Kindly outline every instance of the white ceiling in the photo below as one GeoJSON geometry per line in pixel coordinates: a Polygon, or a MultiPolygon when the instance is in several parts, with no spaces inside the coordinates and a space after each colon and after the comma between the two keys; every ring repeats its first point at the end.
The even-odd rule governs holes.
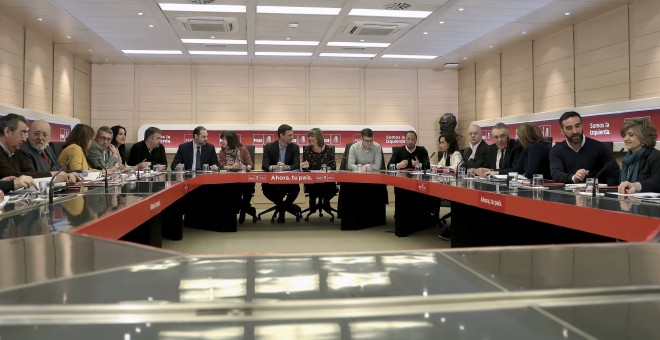
{"type": "Polygon", "coordinates": [[[400,4],[391,1],[369,0],[215,0],[210,5],[234,5],[245,6],[245,13],[174,12],[161,10],[159,3],[190,4],[196,0],[0,0],[0,14],[51,39],[76,54],[86,56],[93,63],[272,65],[298,66],[392,68],[441,68],[448,62],[468,62],[482,54],[496,53],[505,46],[565,28],[625,4],[630,0],[411,0],[402,2],[410,5],[408,9],[391,12],[430,11],[430,15],[424,19],[356,16],[348,15],[352,9],[383,9],[386,4],[400,4]],[[238,22],[238,31],[226,33],[185,31],[174,17],[200,17],[235,17],[238,22]],[[403,23],[409,24],[391,36],[356,36],[345,34],[345,28],[355,21],[403,23]],[[337,15],[257,14],[257,6],[282,6],[325,7],[341,9],[337,15]],[[204,44],[184,44],[180,39],[211,39],[211,35],[216,39],[246,40],[248,44],[208,46],[204,44]],[[366,42],[390,43],[390,47],[361,49],[327,46],[328,42],[358,42],[362,39],[366,42]],[[292,41],[319,41],[317,46],[291,46],[255,45],[255,40],[285,40],[287,37],[292,41]],[[146,55],[124,54],[122,50],[179,50],[181,55],[146,55]],[[432,55],[439,57],[431,60],[384,59],[383,54],[432,55]],[[242,56],[192,55],[188,52],[201,50],[248,52],[242,56]],[[372,58],[345,58],[321,57],[320,53],[367,53],[377,55],[372,58]],[[300,57],[258,56],[255,52],[285,52],[311,52],[311,56],[300,57]],[[289,28],[289,23],[298,23],[297,29],[289,28]]]}

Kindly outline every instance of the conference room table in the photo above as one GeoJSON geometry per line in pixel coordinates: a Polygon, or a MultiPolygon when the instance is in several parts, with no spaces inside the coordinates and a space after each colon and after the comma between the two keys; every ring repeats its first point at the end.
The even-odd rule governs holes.
{"type": "MultiPolygon", "coordinates": [[[[159,246],[163,236],[180,240],[182,227],[181,210],[176,204],[199,188],[217,186],[218,193],[194,204],[204,209],[214,209],[206,212],[210,229],[221,231],[238,231],[235,206],[217,203],[218,198],[226,194],[237,183],[306,184],[332,182],[389,185],[398,189],[450,201],[452,206],[452,247],[612,241],[616,240],[640,242],[656,239],[660,230],[660,205],[639,200],[625,199],[609,196],[592,198],[560,187],[544,190],[508,186],[504,183],[476,180],[458,180],[444,176],[398,172],[361,173],[339,172],[267,172],[176,173],[168,172],[124,183],[112,183],[106,190],[100,182],[90,186],[74,187],[57,194],[52,206],[43,200],[30,199],[7,202],[0,212],[0,237],[4,238],[62,231],[159,246]]],[[[395,235],[405,236],[427,226],[420,226],[412,216],[417,215],[416,202],[404,202],[395,210],[395,235]]],[[[340,221],[353,214],[370,214],[361,205],[349,205],[340,221]]],[[[344,225],[342,220],[337,229],[349,230],[360,229],[354,225],[344,225]]],[[[380,208],[376,214],[383,214],[380,208]]]]}

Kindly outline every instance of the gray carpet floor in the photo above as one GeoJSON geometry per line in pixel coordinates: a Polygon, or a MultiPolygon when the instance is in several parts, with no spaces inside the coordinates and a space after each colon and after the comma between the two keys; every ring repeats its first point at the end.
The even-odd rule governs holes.
{"type": "MultiPolygon", "coordinates": [[[[355,231],[340,231],[340,221],[329,222],[329,217],[325,214],[322,218],[317,215],[311,216],[309,222],[301,221],[296,223],[294,218],[288,215],[285,224],[270,224],[270,214],[263,215],[261,220],[254,224],[250,220],[243,224],[238,226],[238,233],[223,233],[191,228],[184,228],[183,240],[179,241],[163,240],[163,248],[173,250],[187,254],[262,254],[285,253],[322,253],[388,251],[449,248],[451,244],[438,238],[441,229],[433,228],[420,231],[406,237],[396,237],[393,232],[394,228],[393,207],[387,207],[387,225],[355,231]]],[[[267,207],[256,206],[258,213],[267,207]]],[[[446,208],[442,208],[441,214],[447,213],[446,208]]]]}

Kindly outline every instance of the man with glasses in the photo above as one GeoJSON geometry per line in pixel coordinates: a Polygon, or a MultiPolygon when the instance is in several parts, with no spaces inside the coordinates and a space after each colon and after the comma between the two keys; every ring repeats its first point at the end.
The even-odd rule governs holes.
{"type": "Polygon", "coordinates": [[[113,132],[108,126],[102,126],[97,131],[96,136],[91,145],[86,155],[87,161],[91,168],[99,170],[110,169],[118,165],[121,165],[121,160],[118,149],[112,144],[113,132]]]}
{"type": "Polygon", "coordinates": [[[49,123],[44,120],[36,120],[31,124],[28,135],[28,142],[21,144],[20,148],[25,159],[36,171],[59,171],[60,167],[55,152],[49,145],[51,137],[51,128],[49,123]]]}
{"type": "Polygon", "coordinates": [[[11,113],[0,119],[0,178],[4,178],[10,176],[18,177],[22,175],[30,176],[35,178],[52,176],[51,171],[36,171],[25,159],[21,152],[20,147],[27,138],[29,133],[27,121],[23,116],[11,113]]]}
{"type": "Polygon", "coordinates": [[[164,146],[160,143],[162,136],[162,131],[155,127],[148,127],[144,134],[144,140],[137,143],[132,147],[127,161],[128,165],[134,166],[137,165],[139,169],[147,168],[153,165],[155,170],[167,168],[167,160],[164,146]]]}
{"type": "Polygon", "coordinates": [[[511,140],[509,130],[506,124],[502,123],[497,123],[492,130],[492,135],[494,140],[494,144],[490,145],[488,150],[487,163],[488,168],[479,168],[475,169],[475,173],[479,176],[484,176],[489,171],[513,168],[517,163],[522,151],[522,145],[517,140],[511,140]]]}
{"type": "Polygon", "coordinates": [[[466,168],[483,168],[487,167],[488,147],[489,145],[483,140],[481,127],[473,123],[468,127],[468,138],[470,145],[463,150],[463,158],[465,161],[466,168]]]}
{"type": "Polygon", "coordinates": [[[377,171],[381,170],[383,154],[382,153],[382,149],[380,144],[374,141],[374,135],[372,129],[366,128],[361,131],[361,142],[352,144],[349,151],[347,166],[348,170],[353,171],[365,171],[369,169],[373,171],[377,171]]]}

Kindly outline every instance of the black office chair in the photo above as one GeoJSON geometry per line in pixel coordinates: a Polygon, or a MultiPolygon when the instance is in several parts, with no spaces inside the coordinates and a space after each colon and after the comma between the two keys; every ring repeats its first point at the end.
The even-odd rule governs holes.
{"type": "MultiPolygon", "coordinates": [[[[256,209],[251,206],[250,202],[254,194],[255,183],[247,183],[245,189],[243,193],[243,200],[241,203],[239,217],[238,222],[243,224],[245,220],[245,215],[251,216],[253,223],[256,223],[257,219],[256,209]],[[249,198],[247,198],[247,194],[251,194],[249,198]]],[[[255,166],[255,145],[245,145],[250,155],[251,161],[252,159],[253,169],[255,166]]]]}
{"type": "Polygon", "coordinates": [[[123,159],[124,162],[128,162],[127,161],[130,156],[130,152],[135,143],[125,143],[125,151],[126,159],[123,159]]]}
{"type": "Polygon", "coordinates": [[[59,141],[50,141],[49,144],[53,150],[57,158],[61,154],[62,150],[62,146],[63,146],[65,142],[59,141]]]}
{"type": "MultiPolygon", "coordinates": [[[[318,212],[320,217],[323,217],[323,213],[324,211],[331,216],[329,222],[333,222],[335,217],[333,213],[338,211],[330,206],[330,200],[337,195],[338,191],[336,183],[320,183],[318,184],[314,184],[315,187],[309,187],[305,184],[305,196],[308,197],[309,207],[301,211],[301,214],[308,212],[305,217],[305,221],[309,221],[309,216],[317,212],[318,212]],[[313,193],[315,188],[326,186],[329,193],[332,189],[333,191],[332,196],[318,196],[313,193]],[[334,188],[330,188],[332,184],[334,188]]],[[[326,147],[330,148],[334,158],[335,152],[335,147],[333,146],[326,145],[326,147]]],[[[302,150],[306,150],[309,146],[304,146],[302,150]]],[[[321,190],[322,194],[323,190],[321,190]]]]}
{"type": "MultiPolygon", "coordinates": [[[[257,215],[257,219],[260,220],[262,215],[270,212],[274,212],[271,218],[270,223],[274,223],[278,216],[277,206],[275,205],[261,212],[257,215]]],[[[298,205],[292,203],[291,208],[291,209],[286,211],[295,216],[296,220],[296,222],[299,222],[302,217],[302,211],[298,205]]],[[[252,152],[251,157],[253,154],[252,152]]]]}

